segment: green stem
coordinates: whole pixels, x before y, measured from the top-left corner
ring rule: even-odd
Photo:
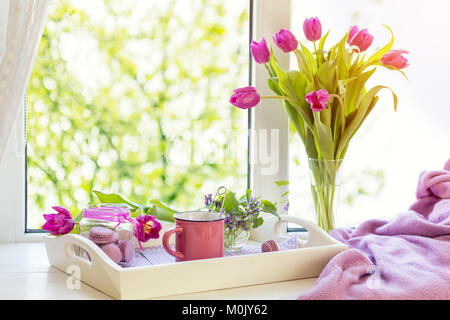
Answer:
[[[336,163],[322,162],[318,161],[317,163],[310,163],[310,168],[313,180],[311,187],[312,195],[314,202],[317,224],[328,233],[334,228],[334,216],[336,208],[335,199],[337,195],[338,185],[336,180],[339,169],[341,165],[340,163]]]
[[[298,105],[295,100],[294,100],[291,98],[283,96],[260,96],[261,99],[280,99],[289,101],[294,104],[298,106]]]

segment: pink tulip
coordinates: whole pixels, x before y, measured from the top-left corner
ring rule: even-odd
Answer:
[[[408,60],[404,57],[401,55],[403,54],[408,54],[409,52],[405,50],[391,50],[382,57],[380,61],[383,65],[391,67],[398,69],[402,69],[407,67],[408,65],[409,67]]]
[[[349,45],[358,47],[360,52],[364,52],[365,51],[369,48],[373,41],[374,37],[369,33],[367,29],[363,29],[361,30],[356,32],[352,37],[349,43]],[[351,31],[350,29],[350,33],[356,31],[353,26]]]
[[[75,224],[69,211],[65,208],[57,206],[54,206],[53,209],[59,213],[53,214],[44,214],[43,216],[47,222],[42,226],[43,231],[44,230],[50,231],[51,235],[57,235],[69,233],[73,229]]]
[[[154,216],[148,215],[141,215],[136,218],[136,238],[140,241],[146,242],[150,239],[155,239],[159,238],[159,233],[162,228],[161,224]]]
[[[289,30],[281,29],[279,32],[274,35],[273,39],[276,45],[282,50],[287,53],[293,51],[298,48],[298,43],[296,38],[295,37]]]
[[[354,26],[352,26],[349,31],[349,35],[347,41],[347,42],[349,45],[353,37],[357,32],[358,34],[359,29],[356,25]]]
[[[309,41],[315,41],[320,39],[321,37],[322,31],[321,24],[318,18],[316,17],[314,18],[309,18],[304,21],[303,28],[304,33],[306,37]]]
[[[252,108],[258,104],[260,100],[260,97],[258,93],[254,87],[249,86],[247,87],[240,88],[233,90],[234,93],[229,100],[231,104],[239,108],[244,109]]]
[[[268,47],[264,38],[262,38],[260,42],[252,41],[251,46],[251,52],[253,56],[255,61],[260,64],[264,64],[268,62],[270,57],[270,52]]]
[[[305,96],[305,100],[309,103],[312,110],[317,112],[322,110],[325,109],[330,98],[330,96],[326,89],[322,89],[320,90],[311,92]]]

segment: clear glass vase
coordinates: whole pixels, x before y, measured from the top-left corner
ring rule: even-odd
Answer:
[[[250,228],[244,229],[246,228],[234,228],[230,230],[229,228],[225,227],[224,234],[224,250],[227,252],[236,252],[241,250],[247,242],[250,236],[251,230]]]
[[[334,229],[335,222],[334,218],[337,212],[339,188],[340,186],[340,179],[343,160],[330,160],[314,159],[310,158],[309,163],[311,186],[311,191],[315,209],[315,213],[317,225],[327,232],[329,232]]]

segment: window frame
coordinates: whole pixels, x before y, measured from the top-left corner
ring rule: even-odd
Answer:
[[[272,99],[262,100],[258,108],[248,109],[248,173],[247,180],[248,186],[254,190],[255,194],[274,201],[280,199],[282,194],[287,191],[288,186],[278,187],[273,181],[288,180],[288,130],[289,122],[287,116],[280,106],[278,101]],[[26,150],[27,146],[26,137],[26,96],[24,102],[24,107],[19,110],[3,159],[0,164],[0,242],[30,242],[41,241],[44,233],[39,230],[29,230],[26,225],[27,213],[27,177]],[[282,28],[289,29],[291,21],[291,0],[249,0],[250,7],[249,18],[249,43],[254,40],[259,41],[263,36],[267,41]],[[278,171],[267,173],[267,166],[263,163],[258,155],[265,152],[258,143],[258,132],[267,132],[270,138],[272,130],[278,130],[278,150],[277,154],[270,155],[272,162],[275,158],[278,163]],[[249,85],[255,86],[262,95],[271,95],[270,91],[267,85],[267,75],[264,66],[255,64],[249,51]],[[278,61],[287,68],[289,66],[289,55],[279,55]],[[278,209],[283,211],[283,203],[278,203]],[[256,232],[254,237],[258,238],[264,236]],[[267,219],[270,224],[275,223],[275,219]],[[269,137],[269,144],[273,143]]]

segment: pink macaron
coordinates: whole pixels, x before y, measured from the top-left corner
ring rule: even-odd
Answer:
[[[115,263],[119,263],[122,259],[122,254],[120,249],[119,246],[113,243],[110,243],[102,245],[100,247]]]
[[[120,240],[118,243],[118,245],[121,251],[122,255],[122,260],[126,263],[130,263],[134,257],[135,250],[134,249],[134,245],[133,241],[129,240]]]
[[[263,243],[262,242],[261,248],[262,252],[265,252],[278,251],[279,249],[275,241],[273,240],[268,240]]]
[[[98,227],[100,226],[96,227],[92,227],[90,230],[89,235],[89,239],[95,243],[100,245],[101,244],[105,244],[119,241],[119,237],[117,233],[116,234],[113,230],[103,227]]]

